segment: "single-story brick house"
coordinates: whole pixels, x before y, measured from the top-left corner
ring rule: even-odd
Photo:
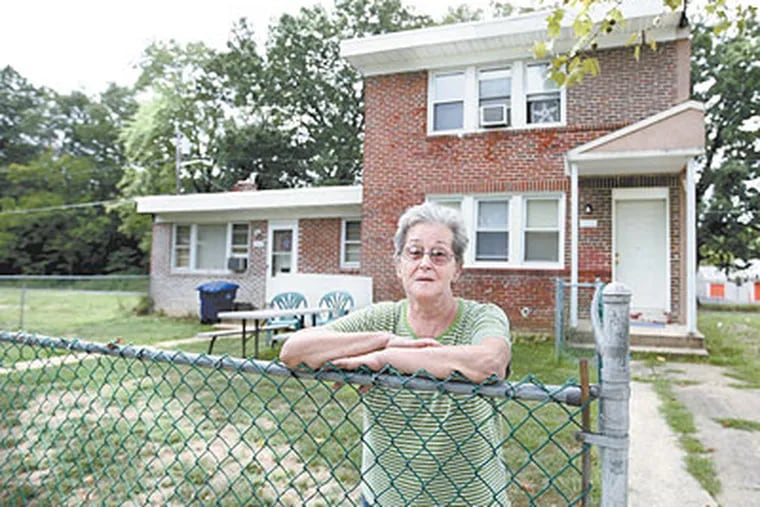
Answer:
[[[534,60],[531,51],[534,41],[545,38],[545,12],[500,19],[427,28],[343,41],[341,54],[364,75],[365,95],[364,169],[361,187],[211,194],[207,196],[155,196],[138,200],[138,211],[155,214],[151,277],[164,288],[151,290],[158,306],[180,289],[186,291],[201,278],[179,267],[177,259],[187,264],[185,243],[197,249],[200,220],[227,225],[226,254],[247,256],[245,297],[262,304],[276,259],[280,215],[286,214],[294,249],[289,268],[298,273],[358,274],[371,279],[373,300],[395,299],[402,296],[390,258],[392,237],[398,215],[408,206],[430,199],[462,210],[472,237],[456,292],[465,297],[496,302],[506,310],[515,329],[551,331],[554,321],[554,290],[556,277],[572,282],[621,280],[633,289],[632,310],[647,319],[679,325],[684,336],[696,335],[695,159],[704,148],[704,112],[702,104],[689,100],[690,40],[682,12],[666,13],[646,8],[647,3],[632,2],[623,7],[628,20],[621,32],[601,38],[595,53],[601,67],[601,75],[562,89],[546,78],[548,62]],[[637,61],[625,43],[631,35],[646,29],[648,40],[657,40],[657,51],[644,50]],[[572,40],[568,28],[557,47],[568,47]],[[257,202],[277,203],[267,208]]]

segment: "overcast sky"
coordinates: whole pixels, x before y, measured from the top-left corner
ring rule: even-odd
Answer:
[[[301,6],[310,6],[320,2],[331,8],[333,0],[133,0],[129,2],[106,0],[4,0],[0,13],[0,67],[11,66],[36,86],[47,86],[65,94],[75,89],[94,94],[103,91],[111,80],[123,85],[131,85],[137,77],[134,67],[144,49],[153,41],[175,39],[183,43],[200,40],[215,48],[223,48],[233,24],[240,17],[247,17],[263,39],[270,22],[284,12],[296,13]],[[466,1],[473,7],[487,8],[490,0],[403,0],[406,5],[414,6],[417,12],[439,17],[446,12],[448,5],[458,5]]]

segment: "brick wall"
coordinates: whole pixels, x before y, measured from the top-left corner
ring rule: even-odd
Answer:
[[[299,243],[300,247],[298,263],[298,269],[300,273],[358,274],[358,269],[344,269],[340,267],[342,219],[328,218],[330,219],[303,219],[299,221]]]
[[[682,76],[683,61],[688,65],[690,48],[687,40],[658,44],[656,51],[651,51],[648,47],[642,48],[639,61],[633,59],[633,48],[622,48],[598,52],[601,73],[596,77],[588,77],[580,84],[567,90],[567,109],[568,125],[590,125],[631,123],[672,107],[689,97],[689,81]]]
[[[236,301],[249,302],[259,307],[265,305],[265,280],[263,275],[266,269],[266,248],[254,246],[255,236],[252,232],[248,266],[245,272],[220,274],[171,273],[171,250],[172,224],[161,223],[153,225],[151,255],[150,296],[153,300],[157,310],[173,316],[191,316],[198,315],[199,303],[198,285],[214,280],[222,280],[234,283],[240,286],[236,293]],[[266,238],[266,222],[251,222],[251,231],[261,230],[261,237]]]
[[[569,89],[567,93],[568,126],[557,128],[494,131],[456,136],[427,136],[427,72],[417,72],[371,77],[365,81],[365,101],[364,188],[361,274],[373,277],[375,300],[397,299],[403,296],[391,262],[393,234],[398,216],[409,206],[423,201],[428,193],[454,193],[517,192],[538,190],[566,192],[569,207],[569,180],[565,174],[564,155],[570,149],[670,107],[682,100],[684,82],[674,77],[684,55],[682,43],[659,44],[657,52],[643,51],[639,63],[634,60],[630,48],[599,52],[601,74]],[[493,301],[504,308],[516,329],[551,331],[553,323],[554,277],[569,277],[569,221],[566,228],[565,270],[557,271],[468,269],[456,287],[457,294],[473,299]],[[586,278],[611,276],[609,231],[601,227],[592,232],[583,231],[581,237],[581,271]],[[610,207],[609,188],[584,191],[584,198],[590,199],[600,214]],[[645,179],[618,181],[615,184],[633,186],[645,184]],[[678,182],[668,181],[672,194],[677,193]],[[673,305],[677,305],[677,288],[673,287]],[[527,318],[520,315],[521,308],[528,308]],[[671,195],[671,207],[678,205],[678,200]],[[673,269],[674,280],[680,270]]]

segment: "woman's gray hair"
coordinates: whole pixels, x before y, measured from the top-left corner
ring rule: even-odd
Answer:
[[[457,263],[463,264],[465,251],[468,243],[468,239],[464,220],[460,212],[450,207],[440,205],[433,202],[427,202],[408,208],[399,219],[397,229],[393,239],[396,258],[400,256],[406,242],[406,237],[409,229],[421,223],[443,224],[451,230],[453,235],[452,248]]]

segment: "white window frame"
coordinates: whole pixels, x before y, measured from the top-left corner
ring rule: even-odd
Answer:
[[[351,269],[360,268],[360,261],[356,262],[346,260],[347,248],[348,245],[359,245],[360,258],[361,256],[361,237],[357,240],[348,240],[347,235],[347,224],[350,222],[358,222],[360,227],[362,222],[360,217],[343,218],[341,225],[340,259],[340,268]]]
[[[250,253],[251,231],[250,224],[243,222],[228,223],[227,255],[227,258],[235,257],[236,258],[248,258]],[[246,227],[246,249],[245,253],[235,253],[233,249],[235,245],[233,243],[234,236],[233,233],[235,226],[242,226]]]
[[[537,65],[547,63],[542,61],[530,61],[517,60],[513,61],[496,62],[486,65],[439,69],[428,71],[427,132],[429,136],[487,132],[495,130],[514,130],[558,127],[566,125],[566,90],[564,86],[559,88],[560,108],[560,121],[551,123],[527,123],[527,114],[526,67],[530,65]],[[508,68],[511,76],[510,113],[510,121],[508,125],[503,127],[480,127],[479,90],[479,79],[480,71],[491,70],[496,68]],[[456,72],[463,72],[465,77],[464,90],[463,125],[462,129],[434,130],[434,107],[437,102],[434,95],[435,89],[435,78],[441,75],[450,74]]]
[[[537,91],[528,89],[527,80],[528,75],[527,71],[528,67],[547,66],[548,69],[551,64],[547,62],[537,61],[535,62],[531,62],[524,65],[525,72],[523,74],[525,91],[524,96],[525,119],[526,125],[534,127],[545,127],[558,126],[564,124],[564,107],[565,102],[563,94],[564,87],[557,87],[556,90],[543,91],[545,90]],[[529,100],[532,96],[539,95],[547,95],[550,94],[557,94],[559,97],[559,121],[554,122],[532,123],[528,123],[529,112],[528,107]]]
[[[433,194],[426,197],[428,201],[453,204],[458,201],[468,232],[469,241],[464,257],[464,267],[476,269],[495,269],[516,270],[520,269],[543,270],[552,270],[565,269],[566,208],[566,194],[559,192],[533,192],[523,194],[509,193],[487,194]],[[524,261],[524,250],[525,226],[527,216],[527,202],[531,199],[557,200],[558,225],[559,229],[558,250],[558,261]],[[478,201],[509,200],[509,229],[508,261],[494,261],[476,260],[477,219]]]
[[[463,106],[463,116],[462,121],[463,127],[459,129],[451,129],[440,132],[453,132],[466,130],[468,127],[468,116],[467,85],[471,80],[468,75],[468,71],[464,69],[450,69],[446,70],[441,70],[433,72],[429,75],[428,86],[428,96],[429,100],[428,115],[428,124],[431,131],[435,122],[435,108],[436,104],[459,102],[461,101]],[[441,100],[436,98],[436,78],[460,73],[463,73],[465,90],[462,90],[461,99],[456,100],[452,99]]]
[[[556,265],[562,257],[562,224],[559,220],[561,215],[559,207],[561,206],[560,200],[555,196],[527,195],[523,199],[523,215],[521,231],[522,236],[521,243],[521,257],[523,265],[536,266],[540,266],[545,264]],[[526,237],[528,232],[556,232],[558,242],[557,261],[546,261],[528,260],[525,258],[527,253],[527,242]],[[552,201],[557,203],[557,228],[539,227],[528,228],[528,203],[531,201]]]
[[[513,196],[487,196],[489,197],[475,198],[473,203],[472,230],[473,232],[471,237],[472,247],[472,251],[471,258],[472,262],[480,264],[510,264],[513,260],[513,249],[512,245],[513,241],[514,230],[512,226],[513,209]],[[507,236],[507,243],[506,260],[493,260],[477,259],[477,240],[479,232],[506,232]],[[506,227],[481,228],[478,222],[480,206],[480,204],[491,202],[506,203],[507,211],[507,220]]]
[[[512,81],[512,67],[509,65],[494,67],[486,67],[477,69],[477,98],[476,96],[478,111],[478,127],[484,129],[498,128],[495,126],[489,126],[483,125],[482,110],[481,100],[483,100],[480,95],[480,83],[482,80],[482,73],[494,73],[493,79],[509,79],[510,83],[510,90],[506,100],[506,115],[505,124],[497,126],[504,128],[509,127],[512,123],[512,113],[513,105],[512,94],[513,90]],[[489,101],[494,99],[485,99]]]
[[[226,274],[231,272],[227,267],[227,259],[231,257],[248,258],[250,253],[250,224],[238,222],[223,224],[213,224],[179,223],[173,224],[171,242],[171,273],[224,273]],[[226,233],[224,269],[196,269],[198,241],[198,225],[226,225]],[[177,266],[177,227],[190,227],[189,266],[185,267],[181,267]],[[248,229],[247,249],[245,254],[233,254],[232,249],[233,225],[246,225]]]
[[[194,247],[193,249],[194,242],[193,238],[194,230],[192,224],[174,224],[172,228],[171,247],[171,271],[190,271],[194,263]],[[179,227],[189,227],[189,244],[182,249],[188,249],[188,266],[177,266],[177,252],[178,246],[177,242],[178,230]]]

